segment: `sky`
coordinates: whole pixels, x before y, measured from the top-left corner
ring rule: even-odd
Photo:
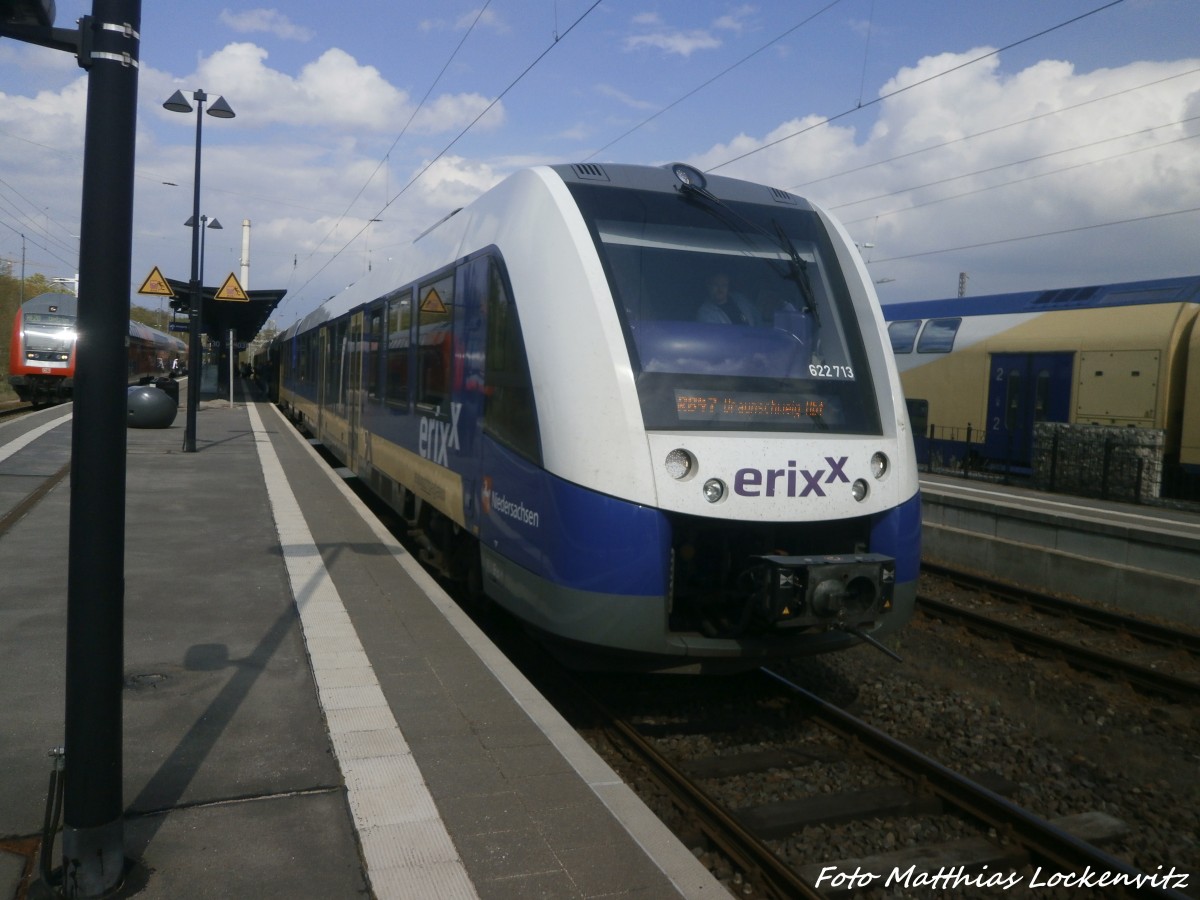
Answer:
[[[170,278],[189,278],[196,116],[169,112],[161,104],[176,90],[223,96],[237,117],[203,119],[201,212],[224,227],[205,231],[205,284],[219,286],[231,271],[241,277],[243,221],[251,222],[247,289],[285,289],[272,323],[284,328],[403,248],[428,227],[522,166],[560,162],[691,163],[708,172],[762,182],[809,198],[834,212],[859,244],[882,303],[955,296],[964,273],[967,295],[1200,274],[1200,0],[657,0],[352,0],[342,3],[295,0],[280,6],[195,1],[142,4],[131,297],[151,309],[159,298],[134,294],[154,266]],[[70,54],[0,38],[0,259],[53,278],[77,274],[87,74]],[[56,26],[66,28],[91,11],[91,2],[58,0]]]

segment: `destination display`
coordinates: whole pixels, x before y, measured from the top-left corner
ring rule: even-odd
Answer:
[[[715,393],[675,389],[676,412],[681,423],[771,423],[780,424],[799,420],[822,419],[830,410],[825,399],[814,397],[783,397],[766,393],[725,391]]]

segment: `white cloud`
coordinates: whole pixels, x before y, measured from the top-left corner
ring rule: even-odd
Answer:
[[[492,9],[488,8],[482,11],[474,10],[458,18],[453,25],[456,30],[465,30],[472,27],[489,29],[499,34],[509,34],[512,30],[502,18]]]
[[[757,11],[756,7],[748,4],[744,4],[732,10],[727,14],[717,18],[713,23],[714,28],[740,33],[747,28],[746,20]]]
[[[633,109],[647,111],[659,109],[660,104],[638,99],[608,84],[599,83],[594,86],[595,93],[616,100],[622,104]]]
[[[281,39],[306,42],[314,38],[314,33],[309,29],[295,24],[284,14],[275,9],[256,8],[239,12],[223,9],[219,16],[220,21],[235,31],[241,33],[269,33]]]
[[[593,128],[590,124],[578,123],[575,125],[557,132],[553,137],[576,142],[581,142],[589,139],[593,132]]]
[[[444,155],[432,164],[415,186],[415,193],[431,209],[441,209],[443,213],[464,206],[486,190],[498,183],[506,172],[500,172],[489,163],[458,156]]]
[[[1030,288],[1055,284],[1090,283],[1177,274],[1181,239],[1194,233],[1200,218],[1168,216],[1125,226],[1107,223],[1200,207],[1200,150],[1197,123],[1183,121],[1200,113],[1200,75],[1168,77],[1200,66],[1200,60],[1145,62],[1081,73],[1068,63],[1049,59],[1007,75],[998,57],[990,58],[881,101],[865,134],[846,124],[867,125],[867,112],[825,126],[817,116],[787,122],[760,136],[742,135],[709,149],[694,160],[701,167],[794,190],[831,208],[857,239],[875,243],[873,272],[897,279],[885,289],[894,297],[949,295],[958,271],[970,271],[975,292],[1018,289],[1023,279]],[[984,49],[928,57],[897,72],[880,90],[881,97],[980,56]]]
[[[715,171],[793,190],[833,209],[857,240],[873,242],[871,272],[896,280],[880,288],[895,299],[953,294],[959,270],[969,272],[971,293],[1177,274],[1181,259],[1194,271],[1196,214],[947,253],[932,251],[1200,206],[1200,143],[1200,122],[1181,121],[1200,114],[1200,74],[1166,80],[1151,88],[1117,93],[1200,65],[1200,60],[1146,63],[1084,72],[1061,60],[1045,60],[1013,72],[1000,56],[897,94],[826,125],[797,94],[780,118],[747,119],[723,100],[707,115],[655,122],[663,136],[671,120],[680,126],[669,143],[648,141],[638,161],[689,157],[689,147],[712,145],[690,159],[705,169],[773,144]],[[208,235],[207,266],[211,279],[237,266],[241,218],[253,219],[252,286],[287,287],[304,312],[456,207],[462,206],[509,172],[583,139],[603,143],[660,107],[644,99],[647,84],[596,68],[585,82],[537,97],[538,111],[520,90],[481,119],[451,155],[441,156],[395,203],[387,204],[455,136],[488,107],[490,82],[430,98],[397,148],[391,144],[414,113],[415,99],[382,57],[377,68],[338,48],[306,54],[307,64],[284,71],[261,46],[245,40],[196,59],[194,71],[158,68],[144,55],[140,69],[134,279],[139,282],[154,264],[174,278],[187,272],[194,118],[167,113],[160,103],[176,89],[223,95],[238,114],[229,122],[204,118],[203,213],[220,218],[226,230]],[[77,229],[87,79],[63,53],[32,57],[0,41],[0,62],[43,78],[22,92],[7,82],[0,96],[0,172],[28,198],[19,227],[48,247],[54,246],[30,226],[43,219],[58,233]],[[642,58],[632,61],[616,53],[617,65],[670,65],[729,40],[758,13],[741,6],[705,30],[676,29],[653,12],[622,20]],[[934,55],[893,71],[883,94],[918,82],[987,51]],[[1165,128],[1053,156],[1049,154],[1157,125]],[[31,268],[72,275],[66,262],[31,257]],[[0,227],[0,254],[10,259],[21,247]],[[772,83],[786,87],[796,73],[777,69]],[[1098,102],[1041,118],[1029,117],[1089,100]],[[288,20],[265,15],[256,27],[284,27]],[[383,218],[348,247],[346,243],[375,216]]]
[[[687,31],[663,31],[647,34],[628,36],[623,43],[627,50],[636,50],[643,47],[657,48],[671,54],[676,54],[686,57],[699,50],[712,49],[720,46],[720,42],[708,31],[699,29]]]
[[[433,134],[464,127],[474,121],[487,107],[491,101],[482,95],[472,94],[442,95],[425,104],[413,120],[413,128],[420,133]],[[503,104],[498,103],[479,119],[473,128],[485,130],[500,128],[505,122],[505,112]]]
[[[635,15],[631,20],[632,24],[644,29],[653,29],[625,37],[623,44],[627,52],[650,47],[667,53],[688,57],[698,51],[720,48],[723,42],[713,33],[719,31],[739,34],[748,29],[747,20],[757,12],[757,7],[744,3],[712,21],[710,28],[681,29],[664,27],[664,22],[657,13],[647,12]]]
[[[367,132],[397,135],[413,115],[414,105],[408,93],[388,83],[376,67],[362,64],[339,48],[327,50],[293,76],[267,66],[268,51],[252,43],[232,43],[200,62],[195,77],[212,96],[223,95],[236,112],[242,128],[260,128],[277,124],[308,131],[308,140],[324,141],[331,135]],[[443,94],[429,100],[413,119],[412,130],[422,134],[439,134],[466,127],[491,101],[476,93]],[[498,104],[476,127],[493,129],[504,122],[504,105]],[[143,92],[147,92],[147,83],[163,82],[164,97],[178,85],[168,85],[152,73],[143,73]]]
[[[448,30],[464,31],[471,28],[490,30],[498,34],[510,34],[513,30],[502,17],[489,7],[483,10],[476,8],[453,19],[441,18],[433,18],[421,20],[418,24],[418,29],[425,33]]]

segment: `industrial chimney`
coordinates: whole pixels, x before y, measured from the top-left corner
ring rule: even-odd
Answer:
[[[249,219],[243,219],[242,228],[242,249],[240,279],[240,283],[243,290],[249,290],[250,242],[250,233],[251,223]]]

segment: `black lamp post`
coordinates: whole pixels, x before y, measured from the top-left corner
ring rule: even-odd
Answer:
[[[200,240],[199,263],[199,281],[202,287],[204,278],[205,264],[205,233],[201,230]],[[216,218],[210,219],[205,215],[201,215],[200,220],[203,228],[223,230],[223,227]],[[195,220],[194,217],[190,217],[184,223],[185,227],[194,227]]]
[[[67,600],[64,747],[68,766],[63,772],[62,877],[37,882],[58,897],[97,898],[113,895],[124,877],[122,714],[127,391],[130,263],[132,254],[133,192],[141,10],[141,0],[92,0],[93,13],[79,18],[75,29],[54,28],[55,0],[0,0],[0,35],[71,53],[89,73],[81,209],[78,327],[80,350],[77,360],[71,447],[70,508]]]
[[[193,228],[191,251],[189,345],[189,382],[187,399],[184,452],[196,452],[196,418],[200,386],[201,361],[200,332],[202,309],[202,297],[200,273],[201,228]],[[200,212],[201,146],[203,105],[210,98],[202,89],[191,93],[196,103],[196,128],[192,223],[203,222]],[[181,92],[177,91],[162,105],[172,112],[191,113],[194,109]],[[206,110],[209,115],[219,118],[232,118],[236,115],[222,97],[217,97]]]

